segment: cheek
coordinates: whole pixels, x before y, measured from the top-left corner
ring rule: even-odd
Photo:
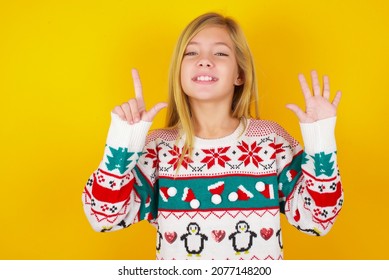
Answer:
[[[234,68],[233,75],[234,79],[237,79],[239,77],[239,73],[238,66],[236,65],[234,65],[234,66],[233,70]]]
[[[184,74],[182,70],[180,72],[180,80],[181,86],[183,84],[184,78]]]
[[[188,75],[189,71],[189,66],[187,62],[183,61],[182,60],[181,67],[181,71],[180,69],[181,75],[181,76]]]
[[[231,63],[227,63],[229,64],[225,64],[223,68],[224,68],[224,76],[229,79],[227,80],[235,81],[238,77],[239,76],[238,67],[235,65]]]
[[[181,67],[180,76],[180,83],[183,90],[185,92],[187,91],[187,87],[189,82],[188,81],[189,77],[190,78],[188,73],[187,72],[185,67]]]

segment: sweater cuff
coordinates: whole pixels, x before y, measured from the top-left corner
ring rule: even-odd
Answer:
[[[316,153],[322,152],[329,153],[336,151],[335,130],[336,117],[332,117],[325,119],[321,120],[311,123],[300,123],[300,126],[304,143],[305,148],[305,152],[312,155]]]
[[[112,147],[119,147],[128,148],[129,151],[140,151],[144,149],[147,134],[152,124],[152,122],[141,121],[135,124],[131,125],[126,121],[122,120],[117,114],[111,112],[111,123],[108,134],[106,144]]]

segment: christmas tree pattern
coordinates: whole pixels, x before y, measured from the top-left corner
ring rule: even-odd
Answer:
[[[311,156],[314,161],[315,176],[319,176],[323,174],[328,177],[332,176],[332,175],[334,171],[334,163],[335,162],[331,161],[332,153],[326,154],[323,152],[319,152],[321,153],[317,153],[313,156]]]
[[[106,162],[106,166],[109,171],[114,171],[112,170],[118,169],[121,174],[123,174],[127,169],[129,165],[132,161],[130,159],[134,153],[135,152],[128,152],[128,148],[120,148],[116,149],[112,147],[109,147],[112,156],[107,155],[108,162]]]
[[[308,154],[307,154],[304,152],[302,156],[301,165],[304,165],[309,161]]]

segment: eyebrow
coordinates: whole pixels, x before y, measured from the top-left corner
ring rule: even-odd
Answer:
[[[212,44],[215,45],[221,45],[225,46],[231,50],[232,50],[230,46],[227,44],[223,42],[216,42]],[[192,45],[198,45],[201,43],[193,41],[191,42],[189,42],[187,46]]]

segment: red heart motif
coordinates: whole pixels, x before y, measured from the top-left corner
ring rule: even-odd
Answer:
[[[226,232],[223,230],[213,230],[212,232],[212,236],[215,241],[219,243],[225,238]]]
[[[171,244],[175,241],[177,237],[177,233],[175,232],[165,232],[164,235],[167,242]]]
[[[271,228],[265,229],[267,228],[262,228],[260,231],[260,235],[261,235],[263,239],[267,240],[270,239],[274,232],[275,231]]]
[[[294,217],[293,217],[296,222],[298,222],[300,219],[300,213],[298,209],[295,211],[295,213]]]

